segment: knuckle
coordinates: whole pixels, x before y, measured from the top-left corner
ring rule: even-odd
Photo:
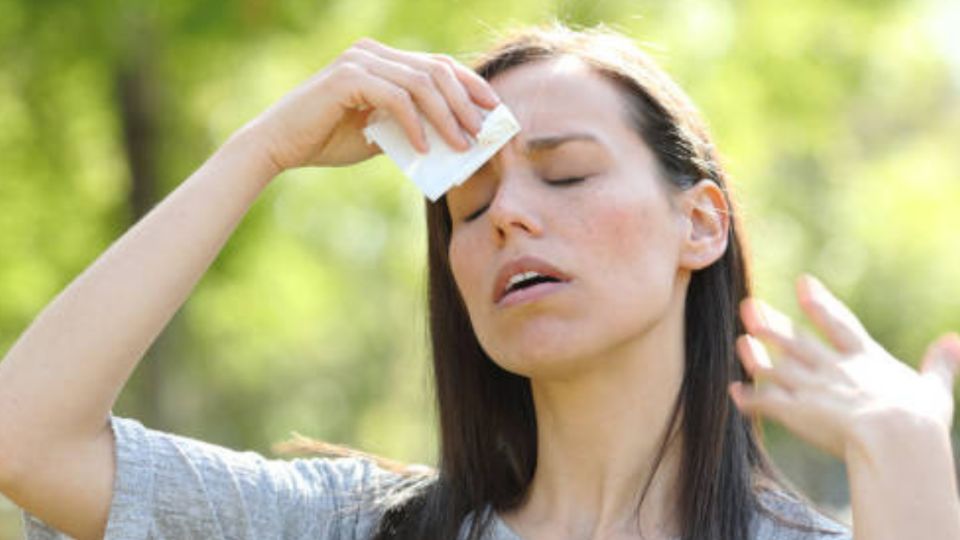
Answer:
[[[432,77],[438,80],[451,80],[455,78],[451,66],[440,61],[434,61],[429,64],[428,69]]]
[[[450,56],[446,54],[438,53],[433,53],[428,57],[438,62],[442,62],[448,65],[453,65],[456,61]]]
[[[343,64],[348,64],[346,63],[355,64],[362,60],[361,59],[365,57],[367,53],[361,49],[354,48],[350,48],[343,52],[337,60],[338,63]]]
[[[376,41],[369,37],[363,36],[355,41],[351,47],[357,49],[368,49],[373,47],[378,44]]]
[[[402,106],[412,105],[411,97],[408,91],[400,87],[394,86],[389,90],[387,98],[391,103]]]
[[[341,62],[335,67],[334,72],[337,77],[350,80],[361,77],[365,71],[361,66],[351,61],[345,61]]]
[[[427,91],[431,88],[432,84],[431,78],[426,74],[420,71],[413,71],[409,77],[409,83],[411,87],[421,92]]]

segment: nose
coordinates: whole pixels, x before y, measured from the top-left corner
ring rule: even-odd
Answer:
[[[538,237],[542,235],[543,229],[537,206],[537,202],[531,180],[524,171],[514,167],[510,170],[506,167],[501,170],[500,179],[493,198],[487,210],[494,240],[501,246],[507,243],[511,237],[524,235]]]

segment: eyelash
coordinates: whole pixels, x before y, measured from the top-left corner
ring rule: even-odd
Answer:
[[[574,185],[586,180],[587,176],[580,176],[576,177],[570,177],[551,180],[543,180],[549,185],[561,187]],[[471,222],[480,216],[488,208],[489,204],[488,203],[472,213],[466,216],[463,220],[465,222]]]
[[[583,181],[588,177],[584,176],[578,176],[576,177],[570,177],[552,180],[545,180],[548,184],[560,186],[565,186],[575,184]]]

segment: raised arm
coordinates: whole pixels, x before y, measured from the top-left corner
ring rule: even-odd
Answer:
[[[365,39],[233,135],[213,156],[89,266],[40,313],[0,362],[0,490],[18,505],[63,532],[82,539],[102,537],[107,522],[115,468],[112,437],[107,420],[115,400],[143,354],[184,301],[260,193],[281,170],[306,165],[345,165],[366,159],[379,151],[365,142],[360,131],[371,111],[381,107],[397,117],[416,146],[425,148],[418,107],[454,147],[465,148],[460,126],[476,134],[481,118],[471,102],[490,108],[497,98],[482,79],[444,56],[400,52]]]
[[[79,538],[102,537],[112,492],[113,470],[113,440],[106,420],[112,405],[142,355],[189,294],[254,200],[275,174],[274,165],[257,153],[255,140],[240,135],[227,144],[84,271],[40,313],[0,363],[0,487],[15,503],[61,530]]]
[[[802,308],[827,339],[826,344],[795,327],[788,318],[759,301],[745,301],[741,314],[749,332],[776,350],[772,363],[763,343],[745,335],[738,342],[738,350],[745,367],[759,383],[754,389],[735,382],[730,392],[738,407],[745,412],[760,413],[778,421],[799,436],[846,462],[850,486],[855,540],[896,540],[915,537],[927,540],[955,540],[960,538],[960,501],[950,440],[950,430],[954,408],[952,387],[960,364],[960,337],[952,333],[941,338],[929,347],[918,372],[891,356],[871,338],[855,316],[817,281],[807,276],[798,282],[798,297]]]

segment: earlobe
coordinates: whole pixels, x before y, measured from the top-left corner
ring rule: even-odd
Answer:
[[[722,256],[726,249],[729,226],[729,208],[725,194],[717,183],[709,179],[703,179],[683,193],[684,199],[683,209],[687,223],[681,260],[682,265],[692,270],[698,270],[709,266]]]

